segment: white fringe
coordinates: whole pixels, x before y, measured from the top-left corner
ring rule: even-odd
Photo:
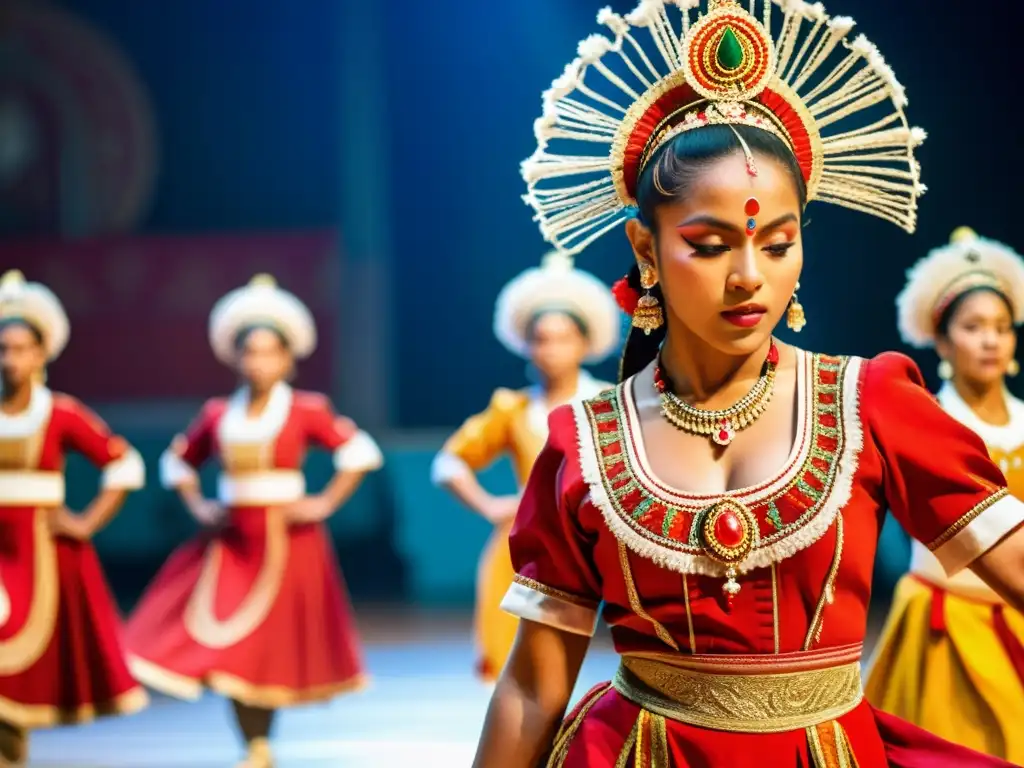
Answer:
[[[859,405],[859,375],[863,359],[850,356],[847,361],[841,386],[843,408],[841,416],[843,440],[838,469],[831,489],[813,519],[796,532],[770,545],[757,548],[737,568],[737,572],[746,573],[778,563],[813,545],[825,534],[850,500],[864,438]],[[719,577],[725,577],[725,566],[706,556],[684,553],[653,541],[640,533],[618,513],[604,486],[599,450],[594,441],[589,416],[583,403],[572,405],[576,423],[579,460],[582,476],[589,489],[589,499],[600,511],[611,534],[636,554],[664,568],[682,574],[695,574]],[[625,384],[620,384],[615,392],[618,399],[626,396]]]

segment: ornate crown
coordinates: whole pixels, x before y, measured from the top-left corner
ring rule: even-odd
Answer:
[[[750,0],[749,12],[735,0],[709,0],[706,14],[696,13],[700,0],[642,0],[634,11],[624,17],[605,8],[597,16],[613,36],[592,35],[579,44],[577,57],[544,95],[542,116],[534,124],[539,148],[521,167],[529,188],[524,198],[534,209],[544,237],[557,247],[574,254],[630,216],[641,172],[659,147],[681,133],[707,124],[752,125],[781,137],[793,151],[806,181],[809,199],[830,202],[884,218],[912,233],[916,224],[917,199],[925,190],[913,151],[925,138],[924,130],[910,127],[903,112],[907,102],[904,90],[874,45],[862,36],[847,40],[855,22],[847,17],[829,17],[821,4],[794,0]],[[780,31],[773,41],[773,22]]]
[[[961,294],[976,288],[987,288],[1002,294],[1012,307],[1014,324],[1024,324],[1024,259],[1007,245],[978,235],[969,227],[961,227],[953,232],[949,243],[930,252],[907,271],[906,285],[896,299],[899,331],[905,343],[921,349],[935,344],[938,322],[945,311]]]

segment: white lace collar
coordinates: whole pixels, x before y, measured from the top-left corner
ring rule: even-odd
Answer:
[[[35,385],[32,389],[28,406],[22,412],[15,414],[7,414],[0,411],[0,438],[11,440],[28,438],[36,434],[49,419],[52,409],[52,392],[43,385]]]
[[[239,388],[231,398],[218,426],[218,437],[221,444],[239,444],[266,443],[275,439],[280,432],[290,414],[293,398],[293,389],[284,382],[278,382],[271,390],[267,404],[258,417],[249,417],[248,412],[250,394],[247,387]]]
[[[938,399],[945,411],[979,435],[986,446],[1006,452],[1010,452],[1024,444],[1024,402],[1014,396],[1004,388],[1004,397],[1010,418],[1006,425],[993,425],[982,420],[963,399],[951,383],[945,382],[938,394]]]

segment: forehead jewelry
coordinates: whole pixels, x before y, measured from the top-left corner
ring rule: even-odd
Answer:
[[[746,232],[747,236],[753,236],[756,228],[756,217],[760,210],[760,206],[759,201],[754,197],[750,197],[745,204],[744,211],[747,217],[746,226]]]

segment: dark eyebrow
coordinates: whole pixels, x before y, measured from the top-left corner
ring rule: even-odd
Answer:
[[[746,230],[726,221],[707,215],[698,215],[684,221],[676,226],[680,228],[701,224],[717,229],[740,234]],[[798,217],[795,213],[788,213],[781,216],[767,224],[758,227],[758,231],[766,231],[775,229],[787,223],[800,221]]]
[[[676,226],[680,228],[701,224],[714,228],[736,233],[740,233],[744,230],[730,223],[708,215],[698,215],[684,221]]]

